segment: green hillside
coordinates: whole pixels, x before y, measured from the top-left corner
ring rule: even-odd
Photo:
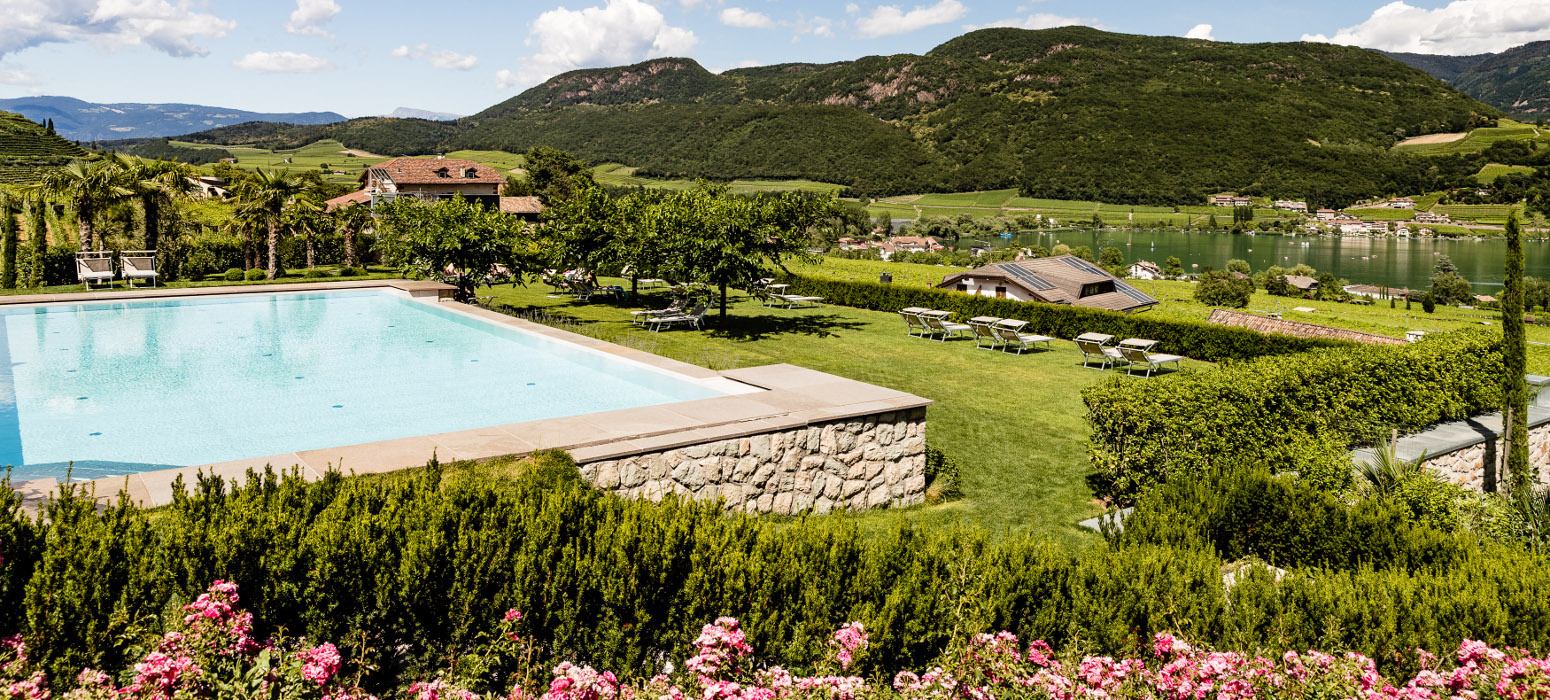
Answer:
[[[1550,117],[1550,40],[1525,44],[1499,53],[1464,56],[1447,56],[1401,53],[1386,53],[1391,57],[1448,82],[1472,97],[1521,119],[1540,120]]]
[[[1043,30],[991,29],[968,33],[921,55],[874,56],[828,65],[792,64],[710,73],[689,59],[660,59],[631,66],[569,72],[480,113],[454,122],[368,119],[318,127],[274,128],[269,125],[243,125],[194,135],[190,141],[292,148],[327,137],[375,153],[424,153],[460,149],[520,151],[539,143],[569,150],[592,162],[623,162],[647,177],[801,179],[841,183],[860,196],[1017,188],[1027,196],[1150,205],[1194,204],[1210,193],[1233,190],[1247,195],[1307,198],[1321,205],[1338,205],[1385,192],[1434,190],[1477,172],[1480,164],[1459,159],[1419,159],[1387,148],[1409,136],[1490,126],[1500,114],[1423,72],[1364,49],[1310,43],[1232,44],[1178,38],[1123,35],[1082,27]]]
[[[44,170],[66,164],[72,159],[84,156],[88,153],[72,142],[57,135],[49,133],[45,127],[16,114],[0,111],[0,184],[26,184],[36,181]]]

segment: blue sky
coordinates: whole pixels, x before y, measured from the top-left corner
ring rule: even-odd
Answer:
[[[1426,53],[1462,54],[1495,51],[1550,37],[1550,0],[1300,0],[1097,1],[893,0],[563,0],[420,2],[347,0],[0,0],[0,96],[65,95],[98,102],[185,102],[263,111],[333,110],[351,117],[385,113],[399,106],[467,114],[485,108],[566,69],[625,64],[663,55],[688,55],[714,71],[740,66],[796,61],[827,62],[874,54],[921,53],[970,29],[986,26],[1042,27],[1081,24],[1127,33],[1190,36],[1235,42],[1314,40]]]

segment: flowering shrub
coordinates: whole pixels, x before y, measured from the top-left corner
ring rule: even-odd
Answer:
[[[505,700],[858,700],[890,697],[908,700],[1077,699],[1200,700],[1273,700],[1281,698],[1348,698],[1372,700],[1550,700],[1550,658],[1467,639],[1446,662],[1417,649],[1420,668],[1410,679],[1389,679],[1380,674],[1373,660],[1358,653],[1287,652],[1278,658],[1209,650],[1168,633],[1155,634],[1147,657],[1061,656],[1040,639],[1025,645],[1011,632],[977,634],[926,672],[901,671],[887,683],[855,676],[823,674],[804,675],[759,662],[737,619],[723,617],[706,626],[690,645],[682,673],[675,677],[671,669],[642,683],[624,683],[612,672],[568,661],[553,667],[548,684],[535,687],[527,673],[533,647],[517,630],[523,614],[509,610],[477,653],[463,656],[434,679],[415,681],[393,695],[404,700],[477,700],[505,695]],[[236,586],[219,581],[185,609],[181,626],[157,639],[120,677],[84,668],[62,700],[207,700],[262,697],[271,700],[377,700],[340,676],[346,661],[332,643],[309,645],[251,639],[252,617],[239,610]],[[31,666],[23,639],[0,637],[0,700],[53,700],[47,676]],[[850,621],[834,632],[830,640],[831,667],[846,671],[870,643],[863,623]]]

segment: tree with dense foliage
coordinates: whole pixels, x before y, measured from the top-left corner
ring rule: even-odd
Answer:
[[[112,155],[117,161],[117,166],[122,172],[123,185],[138,202],[141,210],[144,248],[152,251],[159,247],[162,230],[162,213],[178,199],[185,196],[189,188],[188,179],[198,173],[192,166],[174,161],[133,159]]]
[[[1422,296],[1422,309],[1424,312],[1429,314],[1434,313],[1437,301],[1432,293],[1428,292]]]
[[[26,286],[30,288],[42,286],[44,282],[44,265],[49,243],[46,212],[47,202],[39,196],[28,197],[24,205],[24,218],[28,247],[28,258]]]
[[[1531,496],[1533,473],[1529,457],[1527,369],[1527,344],[1524,317],[1524,265],[1523,236],[1516,211],[1510,211],[1506,222],[1507,252],[1504,274],[1504,285],[1500,298],[1503,334],[1503,408],[1504,436],[1502,460],[1513,497],[1520,498]]]
[[[266,271],[266,278],[273,281],[280,274],[279,259],[279,246],[287,208],[296,206],[298,199],[309,192],[308,185],[288,170],[268,171],[260,168],[255,171],[250,179],[244,182],[237,194],[239,199],[262,213],[267,232],[268,253]]]
[[[1524,281],[1524,305],[1525,311],[1550,308],[1550,283],[1541,278],[1533,277],[1526,277]]]
[[[1230,272],[1237,272],[1241,274],[1248,275],[1252,274],[1252,269],[1247,261],[1240,259],[1230,259],[1226,264],[1225,269]]]
[[[306,199],[299,199],[287,212],[284,222],[286,230],[302,237],[304,246],[304,263],[306,269],[315,269],[316,251],[315,241],[317,235],[323,233],[332,223],[329,218],[316,203]]]
[[[527,151],[524,156],[527,183],[526,188],[533,196],[538,196],[546,206],[554,206],[573,197],[581,191],[595,187],[588,164],[567,152],[547,146],[535,146]],[[523,189],[520,185],[514,189]]]
[[[612,197],[601,188],[591,187],[579,191],[545,209],[542,228],[547,250],[552,256],[547,267],[560,270],[581,269],[595,273],[599,268],[609,262],[616,238],[623,233],[626,225],[622,217],[623,211],[620,201]]]
[[[1175,278],[1183,276],[1184,272],[1181,260],[1175,256],[1169,256],[1165,261],[1162,270],[1162,274],[1168,278]]]
[[[428,203],[405,198],[378,206],[378,237],[385,262],[415,271],[426,277],[440,278],[450,273],[455,275],[455,300],[473,303],[478,285],[494,268],[503,267],[518,281],[543,269],[538,248],[529,226],[520,219],[457,196],[451,199]]]
[[[78,224],[78,243],[80,250],[92,250],[101,244],[96,227],[97,216],[100,211],[130,195],[131,191],[122,185],[122,170],[112,159],[103,159],[92,161],[76,160],[62,168],[48,170],[37,184],[30,187],[31,191],[65,201],[71,206]]]
[[[1228,271],[1211,270],[1202,274],[1199,282],[1194,289],[1194,298],[1199,302],[1206,305],[1231,308],[1242,308],[1247,306],[1253,294],[1254,286],[1250,280],[1236,277]]]
[[[1446,305],[1454,305],[1468,303],[1473,301],[1473,290],[1469,282],[1454,272],[1439,272],[1432,277],[1429,295],[1433,298],[1434,302]]]
[[[342,238],[344,250],[344,266],[353,267],[357,264],[356,245],[356,237],[372,223],[372,211],[369,205],[363,204],[347,204],[335,210],[333,216],[337,230]]]
[[[1107,268],[1112,268],[1123,266],[1125,261],[1124,253],[1120,248],[1112,246],[1100,248],[1098,263]]]
[[[17,287],[17,248],[18,242],[17,203],[12,195],[0,190],[0,288],[13,289]]]

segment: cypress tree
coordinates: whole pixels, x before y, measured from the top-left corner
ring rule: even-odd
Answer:
[[[0,288],[12,289],[16,287],[16,271],[18,228],[16,217],[16,206],[12,198],[7,195],[0,197]]]
[[[50,117],[48,120],[47,118],[46,128],[47,132],[51,135],[56,133],[53,121]]]
[[[1522,245],[1522,234],[1516,211],[1509,213],[1506,230],[1508,248],[1505,266],[1505,277],[1501,307],[1504,338],[1503,355],[1504,438],[1503,461],[1512,494],[1516,496],[1526,494],[1532,482],[1528,455],[1526,363],[1526,338],[1523,314],[1524,294],[1524,255]]]
[[[28,271],[26,282],[27,287],[39,287],[45,284],[45,272],[44,268],[48,244],[46,209],[47,203],[41,198],[35,197],[28,200],[25,216],[29,258]]]

